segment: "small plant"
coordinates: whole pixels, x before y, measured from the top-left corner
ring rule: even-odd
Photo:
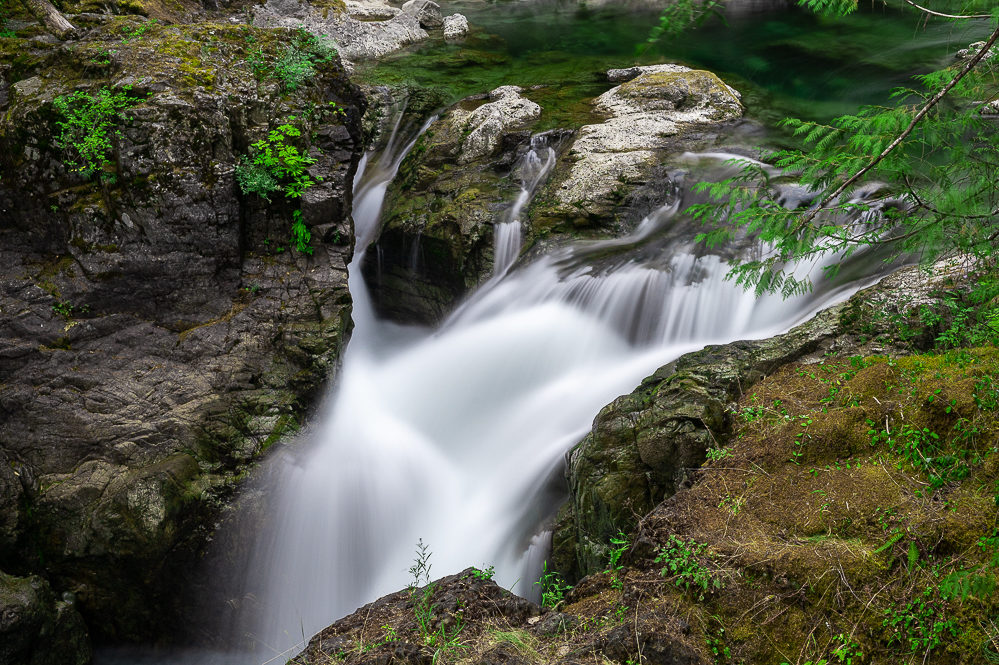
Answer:
[[[706,457],[708,461],[715,462],[732,457],[731,451],[725,448],[711,448],[706,451]]]
[[[604,572],[612,575],[611,586],[616,589],[623,589],[623,582],[620,578],[620,573],[623,569],[623,565],[620,564],[620,559],[630,546],[630,541],[626,535],[620,530],[616,536],[610,538],[610,542],[613,547],[610,552],[607,567]]]
[[[293,91],[316,74],[316,66],[332,61],[336,57],[337,52],[332,42],[327,38],[314,35],[304,30],[300,30],[294,42],[286,48],[276,60],[273,66],[273,72],[285,91]]]
[[[121,135],[118,124],[121,119],[121,112],[137,103],[134,97],[129,96],[130,86],[124,86],[118,91],[113,91],[106,87],[101,88],[95,95],[80,91],[56,97],[52,104],[63,119],[56,122],[58,131],[55,142],[58,147],[68,150],[76,156],[64,162],[71,170],[80,173],[88,179],[99,173],[100,182],[112,184],[116,180],[111,159],[114,138]]]
[[[413,578],[408,588],[412,591],[424,584],[430,583],[430,571],[431,569],[430,558],[432,554],[429,549],[429,546],[423,543],[422,538],[418,540],[416,547],[416,557],[413,564],[409,569],[409,572]]]
[[[486,581],[492,580],[495,574],[495,567],[491,565],[482,569],[473,569],[471,574],[474,579]]]
[[[704,555],[707,545],[703,543],[699,544],[692,540],[685,540],[674,534],[670,534],[667,544],[661,547],[655,562],[665,564],[660,573],[664,577],[674,578],[676,586],[684,588],[689,591],[693,589],[698,590],[698,600],[703,600],[705,594],[713,590],[722,588],[722,581],[718,578],[713,576],[711,572],[700,563],[699,558]]]
[[[283,192],[286,198],[300,198],[304,191],[316,183],[308,172],[308,167],[315,163],[316,159],[301,151],[289,141],[301,137],[301,130],[290,123],[296,119],[292,115],[286,123],[269,132],[267,137],[251,145],[254,152],[252,158],[245,157],[235,171],[236,180],[244,194],[256,194],[270,203],[270,195],[276,192]],[[291,242],[299,252],[312,255],[311,234],[304,224],[301,209],[292,212]]]
[[[557,572],[548,570],[546,561],[543,565],[543,571],[538,581],[533,584],[540,586],[542,591],[541,604],[544,607],[557,608],[563,601],[567,592],[574,588],[565,582]]]
[[[72,317],[74,313],[85,313],[89,312],[89,305],[75,306],[66,301],[61,301],[52,305],[52,310],[61,316],[68,319]]]
[[[121,30],[122,38],[121,42],[125,44],[133,40],[140,41],[146,32],[148,32],[157,23],[157,19],[153,18],[133,28],[124,25]]]

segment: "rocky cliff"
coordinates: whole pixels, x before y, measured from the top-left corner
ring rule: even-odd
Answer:
[[[258,29],[226,22],[177,23],[134,16],[78,14],[78,38],[63,44],[28,26],[0,42],[0,456],[0,568],[30,580],[3,576],[4,606],[38,604],[30,613],[4,612],[2,630],[26,636],[0,662],[85,662],[81,615],[95,640],[150,639],[166,634],[175,618],[175,586],[199,551],[219,499],[278,436],[294,430],[335,368],[351,326],[345,268],[352,248],[351,185],[361,149],[360,118],[366,104],[334,55],[295,31]],[[314,183],[300,199],[244,194],[237,183],[236,168],[262,149],[251,147],[283,123],[301,133],[287,142],[313,161],[306,169]],[[63,624],[77,633],[79,649],[50,653]],[[296,209],[312,239],[300,252],[290,234]],[[103,140],[103,155],[88,173],[87,156]]]

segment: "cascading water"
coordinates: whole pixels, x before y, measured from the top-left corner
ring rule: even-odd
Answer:
[[[518,251],[497,247],[497,274],[435,331],[402,327],[376,319],[359,268],[366,245],[376,232],[383,195],[406,150],[394,152],[397,136],[378,162],[367,158],[356,185],[354,213],[359,249],[349,269],[356,325],[336,388],[309,443],[299,453],[274,460],[267,482],[275,495],[274,531],[262,539],[250,575],[261,579],[256,595],[264,610],[253,625],[243,627],[256,643],[256,663],[293,650],[328,623],[378,596],[403,587],[418,538],[430,545],[434,577],[469,567],[495,565],[497,582],[523,595],[532,596],[547,544],[545,528],[562,498],[549,481],[559,473],[566,451],[586,434],[595,412],[667,361],[706,344],[776,334],[842,294],[826,293],[782,302],[779,297],[754,298],[723,278],[728,267],[717,256],[697,256],[691,242],[677,239],[679,199],[659,209],[626,238],[571,246],[516,270],[509,270]],[[555,154],[536,149],[527,154],[521,195],[511,208],[508,224],[518,224],[521,209],[553,164]]]
[[[521,184],[521,190],[509,210],[504,221],[496,225],[494,244],[494,278],[502,277],[514,263],[520,251],[522,242],[522,227],[521,214],[525,206],[530,202],[538,188],[547,178],[556,161],[556,152],[547,142],[547,137],[543,134],[531,136],[530,147],[519,165]]]

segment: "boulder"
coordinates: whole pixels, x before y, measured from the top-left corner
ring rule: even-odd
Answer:
[[[712,73],[673,64],[610,70],[608,74],[612,82],[622,82],[593,101],[595,109],[608,117],[603,123],[582,126],[569,150],[567,165],[559,171],[539,198],[539,205],[532,211],[550,226],[564,225],[568,219],[577,226],[612,226],[616,209],[627,193],[647,180],[651,171],[667,153],[684,150],[685,137],[704,127],[739,118],[742,114],[739,94]]]
[[[458,40],[466,36],[469,29],[468,20],[463,14],[454,14],[445,18],[443,24],[443,35],[446,40]]]

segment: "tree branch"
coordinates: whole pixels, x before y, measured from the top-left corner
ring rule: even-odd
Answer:
[[[942,89],[927,102],[916,114],[904,131],[891,142],[878,156],[874,158],[863,168],[849,178],[798,223],[797,227],[799,230],[812,221],[820,211],[824,209],[873,168],[882,161],[909,136],[919,123],[939,101],[955,87],[957,83],[967,75],[982,59],[999,38],[999,28],[997,28],[983,47],[973,58],[969,60],[957,75]]]
[[[34,17],[45,26],[48,31],[61,39],[65,39],[75,33],[76,29],[59,11],[49,0],[22,0],[23,4]]]
[[[903,0],[908,4],[913,7],[928,14],[945,18],[962,19],[974,19],[991,18],[992,16],[988,14],[980,15],[954,15],[942,13],[923,7],[910,0]]]

